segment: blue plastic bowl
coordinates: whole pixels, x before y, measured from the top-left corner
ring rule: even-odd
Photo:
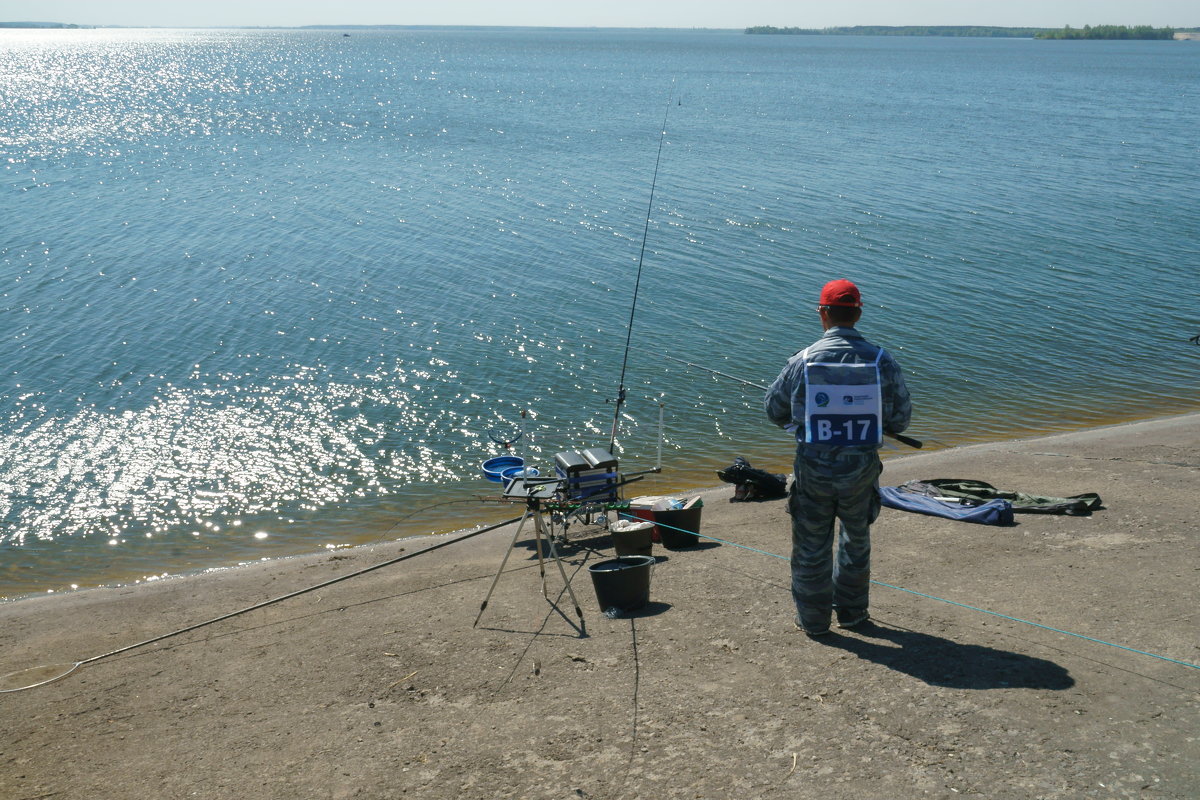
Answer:
[[[484,477],[490,481],[499,483],[502,479],[502,475],[505,470],[524,467],[524,458],[513,456],[501,456],[488,459],[481,464]]]
[[[540,471],[534,467],[517,466],[504,469],[501,474],[502,481],[506,482],[512,479],[520,477],[539,477]]]

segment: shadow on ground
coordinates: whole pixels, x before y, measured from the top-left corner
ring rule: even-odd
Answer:
[[[1052,661],[979,645],[962,644],[940,637],[911,630],[882,626],[871,620],[853,629],[856,637],[834,633],[814,640],[822,644],[845,650],[861,658],[910,675],[930,685],[952,688],[973,689],[1026,688],[1031,689],[1065,690],[1076,684],[1066,669]]]

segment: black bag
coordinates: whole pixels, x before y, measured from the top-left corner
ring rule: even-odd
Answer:
[[[785,475],[772,474],[763,470],[754,468],[743,457],[737,457],[732,465],[716,472],[718,478],[724,482],[735,484],[737,488],[731,502],[742,502],[754,500],[769,500],[784,498],[787,492],[787,480]]]

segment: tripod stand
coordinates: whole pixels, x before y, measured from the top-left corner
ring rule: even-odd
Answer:
[[[526,508],[498,570],[483,601],[473,626],[477,626],[499,581],[501,575],[521,533],[528,521],[532,519],[534,524],[535,544],[538,560],[543,598],[547,598],[545,560],[543,556],[543,540],[548,547],[550,557],[554,560],[573,603],[575,612],[580,621],[581,630],[585,635],[583,615],[578,601],[575,596],[552,537],[546,527],[541,506],[542,501],[551,499],[562,483],[556,479],[514,478],[503,493],[505,497],[515,499],[520,498],[524,500]]]

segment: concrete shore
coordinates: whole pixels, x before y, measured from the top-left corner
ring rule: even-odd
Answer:
[[[471,626],[514,533],[505,528],[153,644],[83,664],[61,681],[0,695],[0,798],[396,798],[888,798],[977,796],[989,798],[1194,798],[1200,795],[1200,634],[1196,608],[1200,572],[1194,507],[1200,475],[1200,414],[888,459],[882,482],[891,486],[913,478],[976,478],[1004,488],[1061,496],[1097,491],[1105,507],[1089,517],[1019,515],[1013,527],[979,526],[885,509],[875,528],[871,625],[812,640],[794,630],[787,561],[789,524],[782,501],[731,504],[732,486],[705,491],[701,533],[760,551],[712,542],[679,551],[656,546],[649,607],[613,620],[600,614],[586,566],[612,553],[603,530],[573,526],[564,564],[584,613],[584,634],[556,569],[548,570],[549,601],[542,596],[530,539],[523,532],[477,628]],[[146,585],[26,599],[0,606],[0,689],[38,676],[18,670],[78,662],[422,549],[440,536],[274,562]]]

